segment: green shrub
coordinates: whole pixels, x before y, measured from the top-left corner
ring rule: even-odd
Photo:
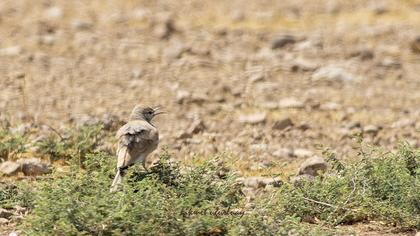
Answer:
[[[100,138],[103,138],[104,134],[102,131],[103,127],[100,123],[99,125],[88,126],[84,126],[80,128],[68,131],[69,132],[63,135],[59,135],[53,134],[47,138],[38,142],[35,144],[38,148],[40,154],[48,155],[52,161],[62,159],[75,162],[81,164],[88,153],[92,153],[97,145]]]
[[[338,163],[336,158],[329,157],[331,169],[326,173],[312,181],[304,180],[295,184],[285,183],[276,194],[275,209],[280,215],[295,215],[301,218],[315,218],[332,225],[351,223],[364,220],[375,219],[383,220],[393,225],[420,229],[420,187],[419,183],[420,163],[420,153],[405,145],[401,145],[397,153],[383,153],[377,150],[368,154],[361,152],[358,160],[353,163]]]
[[[146,174],[132,168],[127,174],[127,178],[132,181],[124,181],[123,191],[112,194],[108,192],[114,172],[114,157],[103,154],[87,154],[85,164],[85,169],[70,175],[61,176],[57,175],[51,180],[40,184],[39,189],[36,194],[35,207],[32,213],[25,220],[22,226],[23,231],[30,235],[43,235],[48,234],[57,235],[108,235],[113,234],[142,235],[152,232],[158,234],[183,235],[188,232],[205,233],[214,228],[223,229],[230,222],[229,218],[219,218],[202,215],[192,216],[185,213],[190,210],[195,211],[238,206],[241,192],[233,177],[222,180],[214,175],[217,168],[210,164],[206,164],[199,168],[181,173],[179,168],[168,164],[165,156],[150,173]],[[198,173],[201,173],[203,178],[195,178]],[[198,227],[197,222],[202,222],[203,227]],[[193,228],[187,225],[197,225]]]
[[[0,127],[0,161],[8,160],[11,155],[19,153],[23,153],[26,150],[25,145],[27,141],[25,137],[23,135],[17,134],[12,134],[8,129]]]

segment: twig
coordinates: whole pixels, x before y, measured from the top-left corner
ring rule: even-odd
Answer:
[[[64,140],[63,136],[55,129],[51,126],[47,124],[44,123],[45,127],[46,126],[59,136],[62,142]]]
[[[304,200],[316,203],[322,205],[334,208],[338,208],[338,207],[328,203],[317,201],[309,198],[303,197]]]

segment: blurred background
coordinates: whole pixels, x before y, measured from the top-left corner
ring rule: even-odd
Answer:
[[[106,0],[55,1],[1,0],[0,6],[0,117],[23,129],[35,125],[48,124],[56,129],[100,121],[119,124],[125,122],[134,104],[161,105],[170,113],[157,119],[156,123],[161,131],[163,146],[167,145],[181,158],[225,152],[233,153],[243,160],[242,165],[251,172],[263,168],[278,160],[290,162],[311,156],[319,152],[319,145],[331,147],[343,156],[352,151],[354,134],[362,134],[365,141],[391,147],[403,139],[419,147],[420,111],[420,1],[410,0],[356,1],[320,0],[304,0],[162,1]]]

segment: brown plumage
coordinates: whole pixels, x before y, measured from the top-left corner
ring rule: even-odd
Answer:
[[[145,166],[147,156],[157,148],[159,141],[159,136],[158,131],[151,121],[156,115],[163,113],[164,112],[158,112],[159,108],[155,108],[136,106],[131,113],[129,122],[127,123],[118,130],[116,136],[118,140],[117,157],[118,158],[117,165],[117,172],[111,187],[111,192],[116,191],[123,178],[126,169],[137,162],[141,162],[145,170],[147,171],[146,164]]]

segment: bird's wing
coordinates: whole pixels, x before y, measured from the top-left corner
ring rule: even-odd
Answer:
[[[118,148],[117,152],[118,160],[118,166],[121,167],[131,164],[134,160],[131,159],[136,157],[147,150],[152,140],[150,138],[151,129],[146,125],[142,123],[138,122],[129,122],[120,128],[117,133],[118,143]]]

